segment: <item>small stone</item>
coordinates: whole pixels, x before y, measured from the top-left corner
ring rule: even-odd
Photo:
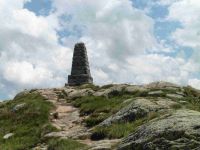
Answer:
[[[54,119],[58,119],[59,117],[59,116],[58,112],[54,112],[49,115],[53,116]]]
[[[179,99],[183,98],[183,96],[178,94],[167,94],[166,96],[171,98],[175,98]]]
[[[58,99],[59,102],[66,102],[66,100],[64,99]]]
[[[12,110],[14,112],[18,111],[19,110],[24,108],[24,106],[25,108],[27,104],[26,103],[22,103],[20,104],[19,104],[15,106],[14,107]]]
[[[180,92],[176,92],[176,94],[184,96],[185,95],[182,91]]]
[[[189,102],[185,101],[179,101],[179,103],[183,104],[187,104]]]
[[[14,133],[10,133],[5,135],[4,134],[3,139],[8,139],[14,135]]]
[[[157,95],[165,93],[164,92],[160,90],[158,91],[152,91],[147,94],[149,95]]]

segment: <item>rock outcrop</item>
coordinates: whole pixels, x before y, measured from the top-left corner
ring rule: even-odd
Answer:
[[[138,128],[138,130],[130,135],[126,138],[123,141],[118,148],[118,150],[157,150],[155,149],[162,150],[170,150],[174,149],[179,150],[196,150],[200,149],[200,112],[189,110],[183,109],[185,110],[179,110],[171,114],[166,115],[162,118],[158,118]]]
[[[154,112],[159,113],[164,112],[168,112],[172,106],[177,105],[177,103],[169,99],[165,98],[149,99],[143,98],[139,98],[135,100],[130,104],[126,107],[124,108],[114,115],[110,117],[101,123],[100,126],[108,126],[114,123],[131,122],[141,118],[145,117],[150,113]]]
[[[87,146],[88,150],[100,150],[104,149],[109,150],[190,150],[200,150],[200,91],[190,87],[184,87],[166,82],[155,82],[145,85],[139,85],[117,84],[103,86],[101,87],[89,84],[78,86],[66,86],[62,88],[26,90],[16,95],[13,101],[4,102],[0,103],[0,119],[12,119],[20,122],[20,116],[15,117],[21,113],[31,115],[39,115],[44,107],[40,108],[40,112],[30,112],[34,106],[34,110],[39,110],[38,105],[52,107],[46,115],[48,123],[41,127],[42,135],[42,140],[38,139],[39,143],[35,143],[35,147],[30,147],[34,150],[43,149],[48,149],[49,143],[44,140],[49,139],[64,139],[76,141]],[[1,121],[0,131],[4,131],[0,136],[0,144],[4,141],[9,142],[10,139],[17,140],[19,135],[16,129],[11,128],[7,128],[7,124]],[[35,100],[39,100],[38,104]],[[17,127],[19,124],[15,124]]]

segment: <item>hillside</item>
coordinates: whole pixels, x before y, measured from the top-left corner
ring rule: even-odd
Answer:
[[[66,87],[58,89],[35,89],[28,91],[21,92],[12,100],[0,103],[0,149],[5,150],[96,150],[108,150],[112,149],[125,150],[184,150],[195,150],[200,149],[200,91],[190,87],[183,87],[167,82],[155,82],[147,85],[129,85],[125,84],[115,85],[106,85],[101,87],[93,85],[84,85],[76,87]]]

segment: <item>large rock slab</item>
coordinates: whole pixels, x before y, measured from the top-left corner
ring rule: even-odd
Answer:
[[[92,95],[97,96],[102,96],[106,97],[119,96],[123,94],[133,94],[139,92],[147,92],[148,90],[148,89],[140,85],[135,85],[119,84],[115,84],[108,88],[103,89],[105,88],[103,88],[97,91]]]
[[[74,89],[69,92],[69,90],[68,89],[64,89],[64,90],[67,94],[69,99],[75,99],[81,97],[93,95],[94,91],[90,89]]]
[[[20,98],[18,97],[22,97],[30,93],[30,91],[29,90],[25,90],[17,94],[14,98],[15,99]]]
[[[143,98],[139,98],[135,100],[133,100],[133,102],[126,107],[122,109],[118,112],[104,121],[99,125],[104,126],[108,126],[112,124],[113,123],[125,122],[129,121],[133,121],[140,118],[147,116],[149,112],[156,112],[167,111],[169,110],[171,106],[176,105],[177,103],[169,99],[165,98],[149,99]]]
[[[118,94],[124,90],[128,85],[124,84],[117,84],[115,85],[114,85],[108,88],[102,89],[98,91],[93,94],[95,96],[105,96],[106,97],[111,96],[111,95],[116,93],[117,94]]]
[[[134,133],[130,134],[127,138],[123,139],[122,143],[119,145],[118,150],[173,150],[196,150],[200,149],[200,112],[195,111],[191,110],[184,109],[182,110],[178,110],[172,114],[165,117],[159,119],[155,119],[148,123],[138,128]]]
[[[159,81],[161,82],[153,82],[144,86],[146,88],[153,89],[157,89],[170,88],[174,89],[179,88],[181,87],[177,85],[169,82]]]

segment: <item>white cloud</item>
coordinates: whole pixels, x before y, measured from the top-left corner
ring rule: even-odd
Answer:
[[[188,83],[189,85],[195,88],[200,89],[200,80],[196,78],[192,79],[190,79]]]
[[[81,41],[85,42],[88,49],[89,59],[92,73],[95,83],[99,84],[114,83],[127,83],[127,82],[140,84],[158,80],[164,80],[184,84],[191,82],[189,79],[193,78],[193,74],[198,71],[198,65],[192,61],[163,55],[160,53],[172,51],[164,47],[162,42],[159,44],[154,35],[154,27],[155,21],[147,15],[144,11],[134,8],[130,0],[103,0],[99,1],[89,0],[55,0],[52,5],[54,10],[47,16],[37,16],[32,12],[24,8],[24,3],[28,0],[1,0],[0,3],[0,61],[4,63],[0,63],[0,84],[5,86],[0,86],[0,90],[3,94],[12,95],[17,92],[15,89],[49,87],[63,86],[67,79],[66,78],[70,72],[72,56],[72,49],[75,42]],[[185,28],[177,30],[174,34],[177,43],[195,47],[199,41],[198,34],[195,34],[199,24],[194,20],[198,18],[199,13],[193,14],[197,11],[198,5],[193,8],[186,9],[184,2],[178,9],[175,8],[179,1],[166,0],[168,1],[160,1],[164,5],[170,5],[170,13],[168,19],[173,20],[180,20]],[[60,37],[57,31],[61,31],[66,30],[66,37]],[[191,18],[187,17],[188,14],[194,15],[193,24],[191,23]],[[186,19],[181,16],[182,10],[186,11]],[[59,43],[60,39],[65,45],[65,47]],[[191,3],[192,8],[196,4]]]
[[[188,47],[192,49],[192,56],[190,59],[194,61],[198,64],[200,63],[199,56],[200,58],[200,27],[199,29],[200,23],[200,1],[194,0],[177,0],[179,1],[174,1],[169,7],[169,14],[167,18],[167,19],[172,21],[176,21],[180,22],[181,26],[180,28],[176,29],[176,31],[172,33],[172,39],[179,45]],[[200,64],[199,66],[198,73],[200,69]]]
[[[5,64],[5,69],[3,72],[3,74],[6,80],[11,82],[14,83],[22,85],[30,85],[34,86],[35,85],[39,85],[46,79],[52,78],[53,76],[51,72],[45,68],[38,67],[34,67],[32,64],[22,61],[24,62],[9,62],[6,66]]]
[[[179,0],[179,1],[172,3],[172,4],[169,8],[169,14],[168,19],[171,20],[179,21],[181,23],[182,27],[178,29],[173,33],[173,37],[177,42],[179,44],[184,46],[188,46],[194,48],[195,48],[198,46],[200,46],[200,28],[199,30],[200,22],[200,2],[197,0]]]
[[[51,14],[47,17],[41,16],[37,16],[32,12],[24,8],[24,4],[28,0],[2,0],[0,3],[0,52],[1,53],[0,58],[1,63],[0,66],[0,83],[5,86],[0,88],[0,96],[3,95],[10,95],[14,96],[18,91],[25,88],[29,88],[54,87],[63,86],[66,81],[67,72],[69,69],[68,65],[72,54],[72,50],[59,44],[59,38],[56,31],[59,27],[59,23],[58,19],[55,15]]]
[[[197,71],[198,68],[195,63],[191,62],[186,62],[185,60],[178,58],[174,58],[166,56],[156,54],[152,54],[150,55],[145,55],[135,58],[129,59],[128,61],[130,65],[129,64],[128,70],[131,70],[131,74],[135,75],[132,80],[136,82],[137,83],[148,83],[154,81],[167,81],[176,83],[180,84],[187,84],[188,77],[189,79],[193,73]]]
[[[93,74],[94,76],[96,81],[95,82],[102,85],[102,84],[106,84],[111,82],[110,78],[109,80],[109,75],[104,72],[103,70],[99,69],[95,69],[93,70]]]
[[[148,57],[143,59],[140,55],[145,56],[146,53],[153,52],[155,53],[160,52],[170,52],[170,50],[165,48],[158,42],[154,36],[153,32],[154,28],[154,20],[146,15],[145,12],[142,11],[133,7],[131,1],[127,0],[123,1],[119,0],[114,0],[108,1],[104,0],[100,1],[86,0],[87,1],[76,0],[72,2],[70,1],[59,0],[54,2],[54,6],[58,9],[57,15],[64,15],[68,18],[64,23],[62,19],[63,28],[68,30],[74,34],[74,29],[80,28],[78,29],[79,37],[76,33],[73,39],[72,36],[63,38],[62,41],[67,45],[74,42],[75,39],[85,42],[87,46],[92,69],[92,73],[94,77],[96,83],[102,83],[99,78],[106,75],[101,72],[107,73],[106,76],[107,80],[120,83],[125,82],[140,82],[156,80],[157,75],[153,78],[147,75],[154,74],[150,70],[155,69],[159,70],[163,66],[155,67],[156,62],[149,69],[149,71],[145,77],[142,72],[141,70],[141,74],[134,72],[132,66],[136,66],[136,68],[141,69],[141,64],[137,66],[137,64],[129,64],[126,59],[140,59],[140,61],[147,61],[144,65],[148,68]],[[135,76],[139,77],[140,76],[144,77],[143,79],[136,79]],[[72,38],[73,42],[69,42]],[[166,60],[166,64],[170,59]],[[158,60],[153,59],[152,61],[156,61]],[[101,68],[99,70],[95,68]]]
[[[4,84],[0,83],[0,89],[4,88],[6,86]]]
[[[65,14],[71,18],[70,21],[63,22],[63,27],[72,32],[76,32],[69,30],[79,27],[81,36],[76,38],[78,40],[80,39],[87,42],[86,38],[94,41],[92,42],[102,46],[99,48],[95,46],[90,48],[99,52],[104,53],[112,59],[125,59],[127,56],[146,53],[148,51],[162,51],[161,46],[154,37],[153,32],[154,23],[153,19],[149,17],[142,11],[133,7],[131,0],[123,0],[125,1],[117,0],[113,0],[109,1],[105,0],[98,1],[88,0],[83,1],[79,0],[69,1],[59,0],[54,2],[55,7],[56,6],[58,11],[60,10],[61,15]],[[67,36],[63,41],[69,42]]]

